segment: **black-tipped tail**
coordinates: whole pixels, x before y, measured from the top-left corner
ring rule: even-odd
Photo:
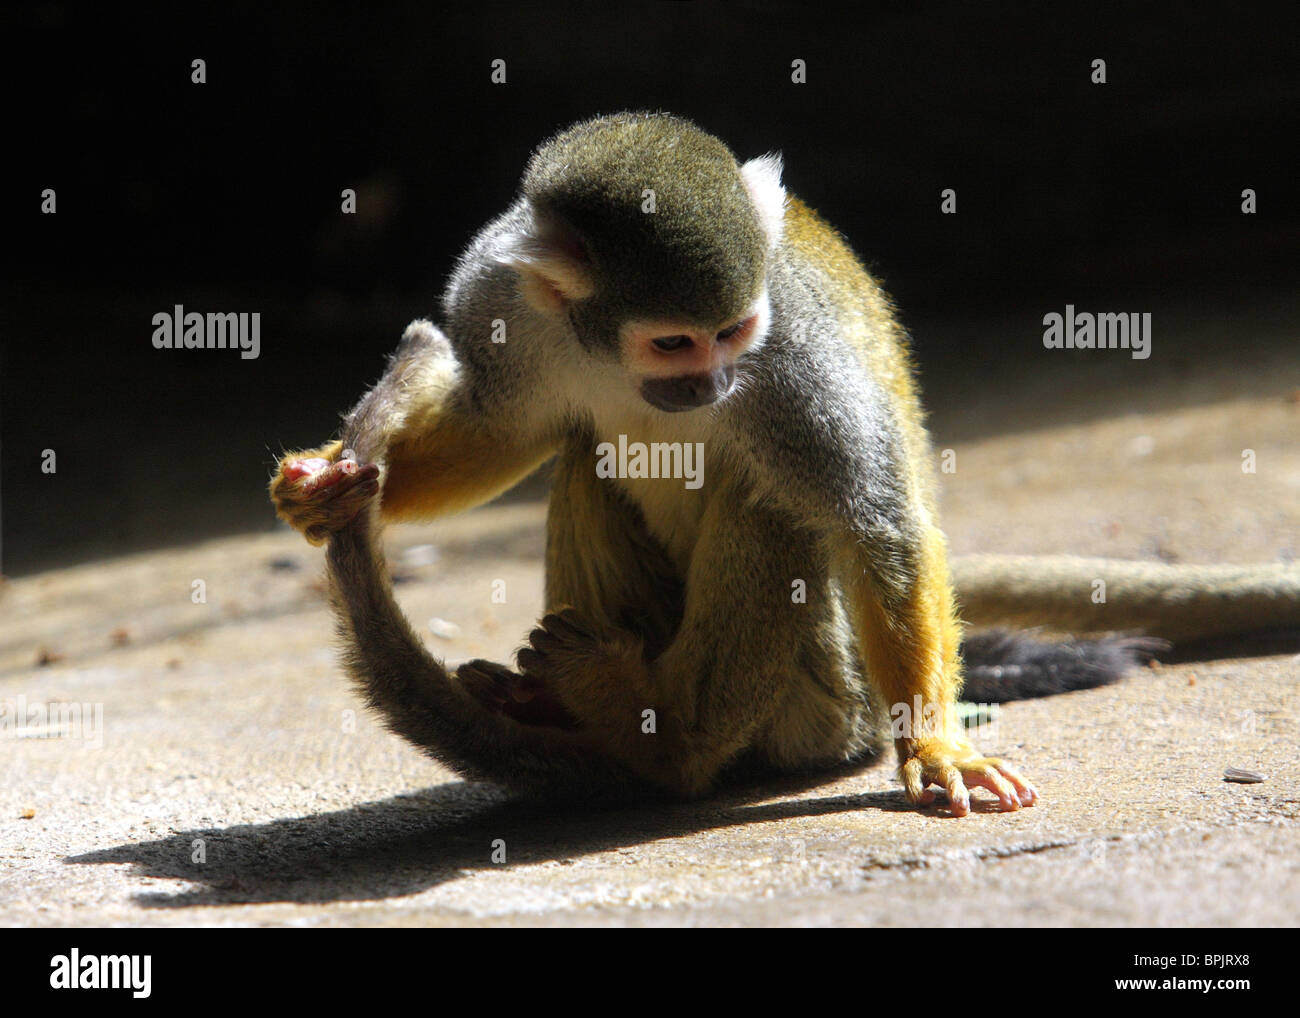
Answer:
[[[960,699],[977,703],[999,703],[1097,687],[1116,681],[1129,671],[1147,663],[1170,646],[1165,640],[1143,637],[1110,637],[1056,641],[1041,640],[1025,633],[1002,630],[988,630],[971,635],[964,640],[962,649],[965,660],[965,680]]]

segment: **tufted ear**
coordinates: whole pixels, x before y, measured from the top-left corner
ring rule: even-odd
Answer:
[[[520,277],[520,291],[527,303],[536,310],[552,314],[564,313],[570,303],[591,297],[595,289],[590,270],[590,262],[580,238],[560,225],[552,223],[540,224],[534,217],[534,227],[507,239],[498,260],[514,269]]]
[[[786,199],[786,191],[781,182],[782,158],[778,152],[769,154],[749,160],[741,168],[741,173],[752,200],[758,212],[761,224],[769,240],[769,248],[775,248],[781,240]]]

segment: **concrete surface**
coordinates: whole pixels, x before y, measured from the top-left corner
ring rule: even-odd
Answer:
[[[968,819],[908,808],[886,765],[815,781],[729,790],[704,802],[564,813],[457,780],[366,716],[335,664],[320,580],[321,554],[287,533],[269,533],[97,563],[8,581],[0,590],[0,706],[8,707],[0,755],[0,922],[21,925],[562,925],[795,924],[840,925],[1293,925],[1300,911],[1300,658],[1288,655],[1143,669],[1118,686],[1007,707],[977,740],[1021,765],[1045,795],[1039,807],[1002,816],[982,800]],[[1037,427],[954,442],[964,422],[939,389],[938,445],[956,450],[958,473],[945,476],[945,520],[955,551],[1066,552],[1207,562],[1294,559],[1300,519],[1300,405],[1275,363],[1244,364],[1219,387],[1169,378],[1156,402],[1125,402],[1112,390],[1083,393],[1080,403],[1114,406],[1110,416],[1039,413]],[[511,653],[541,604],[542,506],[523,501],[389,534],[405,609],[449,661]],[[82,712],[19,727],[13,711],[61,702],[87,705]],[[1224,782],[1230,765],[1268,775],[1259,785]],[[435,616],[460,627],[453,637],[436,637],[424,623]],[[1241,473],[1241,449],[1256,450],[1257,473]],[[492,581],[505,580],[508,604],[490,603]],[[191,601],[194,580],[206,583],[206,603]]]

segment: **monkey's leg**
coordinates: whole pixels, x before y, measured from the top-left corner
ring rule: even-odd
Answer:
[[[570,606],[546,615],[529,636],[529,646],[519,651],[517,658],[521,675],[514,689],[522,685],[528,698],[521,712],[530,717],[538,708],[533,705],[541,698],[541,709],[550,715],[552,702],[558,706],[561,717],[594,737],[606,752],[631,761],[641,756],[638,735],[647,710],[653,711],[657,700],[640,638],[626,631],[604,626]],[[520,710],[509,703],[504,709],[508,714]]]
[[[1038,793],[1019,773],[1000,759],[981,757],[964,737],[954,709],[961,679],[958,652],[960,635],[946,563],[946,550],[941,532],[927,522],[913,546],[900,538],[872,541],[873,552],[854,542],[846,551],[842,570],[867,671],[892,717],[901,778],[909,800],[922,806],[934,800],[930,784],[946,787],[953,815],[964,816],[970,811],[969,786],[983,787],[996,794],[1003,811],[1034,804]],[[889,576],[874,563],[872,554],[890,560]]]
[[[597,477],[592,465],[597,461],[595,440],[586,434],[569,440],[555,462],[547,522],[545,593],[547,611],[555,612],[566,606],[575,608],[603,630],[624,630],[641,638],[646,656],[655,657],[670,643],[681,622],[685,582],[666,552],[648,531],[639,509],[615,484]]]
[[[739,751],[755,746],[760,734],[782,720],[797,729],[810,721],[805,715],[789,716],[789,691],[802,679],[806,660],[821,660],[810,648],[816,640],[816,611],[790,602],[791,581],[817,573],[819,557],[812,534],[793,530],[790,519],[762,506],[747,504],[738,493],[717,491],[702,515],[698,539],[687,571],[682,620],[664,651],[647,662],[640,634],[606,624],[607,612],[563,610],[547,616],[518,660],[524,674],[542,679],[577,720],[579,729],[600,740],[602,751],[654,785],[682,795],[706,792],[720,771]],[[598,578],[589,584],[565,581],[572,593],[603,586]],[[845,730],[847,711],[838,710],[832,724]]]
[[[321,543],[357,516],[378,491],[378,468],[373,465],[359,466],[355,460],[288,456],[280,472],[297,513],[304,516],[307,512],[334,513],[332,525],[314,525],[306,529],[306,536],[314,543]],[[572,727],[572,720],[536,681],[526,680],[500,665],[480,660],[464,664],[458,677],[463,688],[488,708],[527,724]],[[337,455],[339,442],[323,451]]]
[[[521,723],[502,712],[485,706],[471,688],[486,665],[479,661],[463,667],[467,681],[459,682],[424,648],[395,602],[381,552],[371,531],[374,513],[368,509],[331,537],[327,557],[338,629],[345,648],[345,664],[372,707],[382,714],[389,728],[464,776],[494,781],[511,788],[564,796],[636,789],[642,786],[628,769],[601,752],[598,742],[581,731]]]
[[[649,534],[636,507],[611,482],[595,477],[595,442],[589,435],[571,438],[556,460],[548,518],[546,557],[546,615],[519,656],[520,673],[471,661],[472,671],[460,669],[486,703],[525,723],[584,727],[608,746],[620,744],[622,754],[634,753],[643,713],[654,699],[649,684],[646,657],[666,647],[682,618],[682,582],[665,552]]]
[[[567,795],[629,790],[641,787],[632,773],[601,752],[597,741],[573,729],[572,719],[558,712],[558,704],[501,666],[479,661],[463,665],[455,677],[423,648],[393,598],[388,573],[374,532],[376,483],[356,484],[355,461],[328,461],[324,456],[303,458],[286,466],[287,479],[317,495],[322,488],[340,488],[361,503],[361,509],[329,535],[328,562],[333,605],[348,671],[391,729],[461,774],[543,794]],[[321,450],[337,456],[339,449]]]

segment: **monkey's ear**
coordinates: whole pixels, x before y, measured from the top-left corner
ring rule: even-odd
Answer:
[[[759,216],[761,224],[769,240],[770,247],[775,248],[779,243],[782,235],[786,195],[781,179],[783,165],[780,153],[771,153],[749,160],[741,168],[741,173]]]
[[[507,240],[498,260],[514,269],[520,277],[520,291],[526,302],[535,309],[550,314],[562,314],[570,303],[591,297],[595,290],[586,250],[579,238],[561,225],[535,222],[531,230],[516,234]]]

